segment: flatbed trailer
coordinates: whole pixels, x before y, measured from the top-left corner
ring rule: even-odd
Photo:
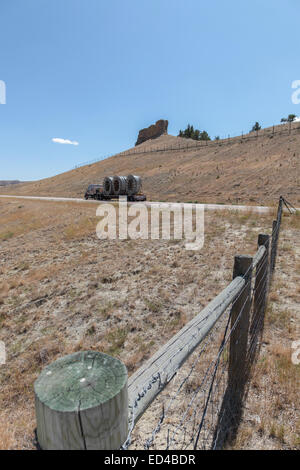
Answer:
[[[127,196],[127,201],[130,202],[135,202],[146,201],[147,199],[145,194],[135,194],[137,195]],[[93,199],[102,200],[119,200],[120,197],[124,197],[124,195],[122,196],[105,196],[102,194],[101,194],[96,197]],[[125,196],[126,198],[126,195]]]
[[[128,177],[120,176],[108,177],[104,178],[103,184],[90,184],[87,189],[84,195],[85,199],[104,200],[118,200],[120,197],[127,196],[127,200],[130,202],[146,201],[146,195],[141,192],[141,179],[139,176],[129,175]]]
[[[120,196],[113,195],[111,195],[107,196],[103,194],[102,188],[97,187],[95,188],[96,185],[90,185],[84,196],[86,200],[89,199],[100,200],[98,201],[105,200],[118,200]],[[140,194],[131,195],[126,197],[129,202],[133,202],[146,201],[146,195],[142,193],[138,193]]]

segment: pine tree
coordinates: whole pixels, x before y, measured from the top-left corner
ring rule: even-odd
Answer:
[[[200,140],[200,132],[197,128],[194,132],[194,134],[192,138],[195,140],[198,140],[196,141]]]
[[[260,126],[259,122],[256,122],[253,126],[250,132],[253,132],[261,130],[261,126]]]
[[[211,140],[208,134],[204,129],[201,133],[200,131],[200,139],[198,140],[202,140],[207,141]]]
[[[188,124],[185,130],[184,131],[180,130],[178,136],[181,137],[186,138],[190,138],[194,140],[211,140],[207,132],[205,131],[201,131],[198,129],[194,129],[193,125]]]
[[[287,118],[283,118],[282,117],[281,122],[285,123],[288,122],[293,122],[297,116],[294,114],[289,114]]]

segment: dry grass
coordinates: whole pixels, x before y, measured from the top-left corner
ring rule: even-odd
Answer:
[[[275,135],[271,139],[268,134],[257,139],[245,140],[237,138],[229,145],[223,144],[178,150],[179,147],[188,143],[194,146],[196,142],[169,135],[164,135],[153,141],[146,142],[132,150],[146,152],[124,156],[117,155],[94,164],[84,166],[44,180],[0,189],[1,194],[53,196],[82,197],[88,184],[98,182],[106,176],[116,174],[140,174],[143,178],[143,187],[149,200],[162,201],[184,201],[240,204],[241,203],[266,205],[271,204],[282,194],[298,206],[300,202],[299,187],[300,161],[299,157],[300,135],[299,131],[293,131],[291,135],[282,132],[282,126],[277,126]],[[151,149],[166,148],[163,152],[150,152]],[[6,231],[3,236],[9,236]]]
[[[18,200],[0,201],[1,233],[14,232],[13,236],[0,241],[1,266],[0,299],[0,339],[6,343],[8,360],[6,365],[0,367],[0,448],[21,449],[32,448],[35,423],[33,383],[44,366],[62,355],[80,350],[91,349],[107,352],[122,358],[131,374],[177,331],[200,311],[231,279],[234,253],[255,253],[257,234],[271,227],[273,214],[259,216],[248,213],[241,217],[231,213],[206,213],[206,236],[204,249],[198,252],[188,252],[184,247],[184,241],[140,240],[111,241],[98,239],[95,233],[96,221],[94,205],[25,201],[20,208]],[[296,398],[294,392],[294,369],[289,367],[286,361],[292,334],[287,327],[294,318],[292,307],[299,298],[300,292],[292,288],[294,298],[289,298],[287,306],[279,304],[293,281],[290,268],[294,254],[288,251],[279,258],[277,271],[286,273],[283,281],[277,273],[274,283],[279,285],[280,299],[273,300],[267,322],[268,360],[263,361],[255,379],[261,390],[269,390],[271,382],[260,382],[260,377],[276,377],[278,390],[282,390],[283,410],[279,415],[269,410],[265,420],[268,435],[272,421],[277,427],[274,433],[291,447],[293,438],[297,442],[295,418],[291,419],[291,400]],[[289,243],[298,229],[295,219],[284,216],[284,243]],[[281,354],[273,350],[277,343],[285,347]],[[250,404],[259,407],[262,403],[251,396]],[[267,437],[266,447],[270,447],[274,438]],[[295,266],[300,266],[298,254]],[[259,431],[250,426],[254,434]]]
[[[243,421],[240,427],[238,435],[233,447],[239,449],[245,432],[247,433],[251,432],[247,440],[244,444],[244,448],[266,449],[299,449],[299,399],[298,395],[300,371],[298,366],[294,365],[291,360],[291,351],[290,347],[284,347],[279,343],[275,343],[268,348],[268,352],[261,354],[252,378],[251,387],[246,406]],[[284,334],[286,337],[286,330]]]
[[[292,216],[286,213],[283,218],[283,226],[279,240],[278,257],[266,315],[264,335],[262,349],[252,379],[243,420],[236,441],[233,446],[234,448],[261,449],[300,449],[300,405],[299,396],[300,374],[300,366],[292,363],[292,351],[291,346],[293,341],[299,340],[300,334],[299,328],[300,320],[300,291],[297,284],[299,274],[300,244],[298,233],[300,227],[299,220],[299,214]],[[290,249],[281,249],[288,246]]]

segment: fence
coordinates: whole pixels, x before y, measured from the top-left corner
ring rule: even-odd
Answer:
[[[200,149],[204,147],[211,147],[229,145],[240,142],[245,142],[258,139],[266,136],[272,138],[276,135],[289,135],[293,132],[300,132],[300,124],[291,122],[287,124],[283,124],[279,126],[275,126],[246,134],[242,133],[241,135],[232,136],[229,135],[226,137],[209,141],[194,141],[191,139],[182,138],[180,143],[172,144],[174,145],[167,144],[163,146],[156,146],[144,148],[139,146],[132,149],[115,154],[104,155],[103,157],[80,163],[72,169],[76,169],[86,165],[93,164],[113,156],[122,156],[141,155],[151,153],[173,151],[187,151],[195,149]]]
[[[269,288],[275,268],[282,214],[284,204],[290,210],[295,208],[280,196],[276,218],[273,222],[271,238],[268,234],[258,234],[258,249],[253,257],[241,255],[235,256],[232,282],[140,368],[128,380],[128,401],[125,405],[125,415],[120,412],[120,403],[124,403],[124,391],[121,399],[109,407],[111,415],[105,416],[105,440],[110,433],[114,436],[112,440],[115,449],[121,446],[123,450],[143,447],[147,449],[219,449],[236,435],[249,385],[251,373],[260,348]],[[88,429],[82,426],[82,417],[79,412],[80,436],[100,435],[90,412]],[[126,440],[117,434],[116,429],[127,427],[127,408],[129,412],[128,434]],[[72,448],[69,437],[65,437],[59,441],[60,448]],[[39,423],[43,418],[37,416],[38,428],[43,428],[43,443],[48,441],[44,438],[47,423]],[[140,419],[151,405],[151,412],[145,424]],[[116,414],[123,417],[121,423],[116,424]],[[62,436],[70,434],[67,424]],[[95,382],[91,381],[92,389],[90,394],[94,394]],[[65,418],[60,417],[58,421],[60,428]],[[72,426],[72,436],[74,435],[76,426]],[[84,448],[88,448],[84,437]],[[159,395],[162,405],[156,399]],[[102,445],[97,441],[97,448]],[[51,419],[52,427],[55,418]]]
[[[290,205],[284,198],[280,197],[276,219],[273,223],[271,241],[268,235],[262,234],[258,235],[258,250],[253,258],[246,256],[235,256],[232,282],[196,317],[179,332],[140,369],[130,378],[128,387],[131,416],[131,425],[129,435],[122,448],[126,449],[130,446],[135,424],[155,398],[176,375],[181,366],[200,344],[200,349],[175,388],[170,392],[154,428],[144,443],[146,450],[154,445],[158,435],[164,431],[158,443],[159,448],[174,449],[221,448],[228,438],[234,438],[241,415],[243,402],[246,394],[252,367],[259,349],[269,288],[275,267],[283,204],[289,209]],[[178,397],[185,392],[185,396],[178,401]],[[177,418],[173,415],[176,410]]]

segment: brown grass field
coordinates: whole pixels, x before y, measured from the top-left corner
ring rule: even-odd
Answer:
[[[142,240],[111,241],[98,239],[95,232],[97,221],[95,205],[11,199],[0,201],[0,275],[0,340],[5,342],[7,350],[7,364],[0,366],[0,449],[33,449],[35,418],[33,384],[43,367],[62,355],[81,350],[92,349],[114,355],[124,361],[130,374],[134,371],[229,283],[231,279],[234,254],[255,254],[258,232],[270,233],[274,213],[259,215],[251,213],[205,213],[205,244],[203,250],[193,252],[184,249],[184,241]],[[231,447],[242,449],[294,449],[300,447],[299,396],[299,367],[291,363],[291,342],[299,339],[300,297],[299,279],[300,267],[299,214],[293,216],[284,213],[276,270],[269,301],[262,349],[256,366],[238,435]],[[138,434],[143,428],[151,412],[151,407],[138,425]],[[161,406],[158,399],[152,406]]]
[[[143,189],[149,200],[160,201],[195,202],[266,205],[273,204],[281,194],[295,205],[300,204],[300,124],[294,122],[290,136],[287,126],[276,126],[274,136],[272,128],[263,129],[257,134],[246,135],[228,141],[212,142],[207,146],[200,143],[198,148],[181,148],[186,145],[195,146],[195,141],[168,135],[164,135],[154,140],[150,140],[128,151],[132,154],[114,156],[93,164],[80,167],[53,177],[30,183],[9,187],[0,187],[0,194],[11,194],[35,196],[49,196],[82,197],[88,184],[102,182],[103,177],[116,174],[120,175],[137,174],[143,177]],[[152,152],[153,149],[165,149],[159,152]]]

